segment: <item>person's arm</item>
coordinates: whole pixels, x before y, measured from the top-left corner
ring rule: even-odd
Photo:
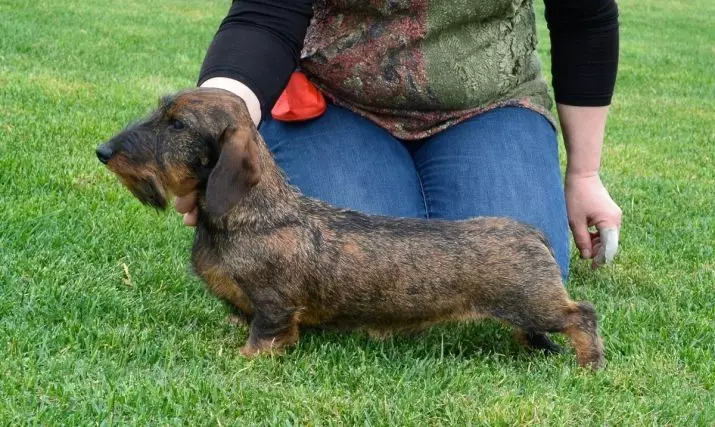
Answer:
[[[550,32],[552,65],[552,80],[557,108],[567,152],[567,163],[565,192],[570,226],[577,246],[583,258],[594,258],[594,265],[601,264],[614,256],[617,249],[622,213],[601,182],[599,174],[602,148],[608,111],[616,81],[619,48],[618,9],[615,0],[545,0],[547,24]],[[591,233],[587,229],[594,225],[599,232]]]
[[[602,147],[608,107],[585,107],[557,104],[567,152],[567,168],[565,180],[565,192],[570,226],[577,246],[583,258],[594,258],[594,266],[610,262],[617,250],[622,214],[621,209],[612,199],[601,181],[599,173]],[[597,233],[588,232],[590,225],[596,227]]]
[[[229,12],[220,25],[206,53],[198,79],[198,86],[222,87],[235,93],[243,98],[251,108],[252,116],[257,125],[260,120],[259,114],[264,117],[269,113],[288,81],[291,74],[297,67],[306,32],[312,16],[312,0],[241,0],[233,2]]]
[[[262,118],[268,115],[288,81],[291,74],[297,67],[306,32],[312,16],[312,0],[240,0],[233,2],[229,12],[220,25],[206,53],[197,83],[201,87],[216,87],[230,91],[243,99],[255,124],[259,124]],[[195,194],[175,199],[175,209],[184,215],[184,225],[195,225],[197,221]]]

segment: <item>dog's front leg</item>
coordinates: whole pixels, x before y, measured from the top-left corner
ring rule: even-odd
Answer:
[[[243,356],[252,357],[263,354],[282,354],[287,347],[295,344],[299,337],[299,328],[295,313],[295,310],[289,310],[273,305],[263,305],[255,310],[250,326],[250,334],[247,343],[242,347],[240,351]]]

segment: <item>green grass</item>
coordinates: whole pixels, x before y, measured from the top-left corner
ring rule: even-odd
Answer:
[[[192,231],[182,226],[178,215],[144,208],[95,160],[94,146],[153,107],[159,95],[193,85],[206,47],[229,2],[176,0],[68,1],[40,2],[0,0],[0,327],[0,425],[175,424],[198,425],[307,424],[446,425],[485,424],[526,424],[715,425],[715,128],[715,4],[711,1],[621,0],[621,68],[604,151],[603,179],[625,212],[621,252],[613,266],[593,272],[575,257],[569,289],[574,298],[591,300],[598,308],[609,364],[604,371],[592,375],[577,369],[571,354],[550,358],[528,354],[512,341],[509,331],[492,323],[438,327],[418,339],[398,338],[378,344],[359,334],[309,334],[284,358],[244,360],[236,352],[247,336],[246,329],[225,323],[226,311],[187,270]],[[541,16],[539,52],[548,66],[548,38]]]

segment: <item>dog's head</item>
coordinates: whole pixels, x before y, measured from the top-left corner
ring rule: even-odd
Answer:
[[[259,182],[261,173],[259,162],[260,139],[244,103],[240,98],[222,89],[196,88],[162,98],[157,109],[146,119],[129,127],[98,147],[96,153],[100,161],[116,174],[137,199],[162,210],[166,207],[168,194],[183,196],[195,190],[205,190],[208,214],[222,216]]]

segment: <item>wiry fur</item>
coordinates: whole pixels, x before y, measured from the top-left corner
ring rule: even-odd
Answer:
[[[199,211],[192,257],[193,269],[216,295],[226,301],[250,323],[250,338],[241,351],[246,355],[279,351],[298,340],[300,325],[364,330],[375,336],[419,330],[441,322],[491,317],[515,326],[524,344],[551,351],[558,350],[545,333],[560,332],[568,335],[581,365],[599,368],[603,362],[603,346],[597,330],[595,309],[588,303],[571,302],[562,284],[559,269],[544,234],[532,227],[507,218],[481,217],[463,221],[426,220],[372,216],[335,207],[304,196],[287,183],[239,98],[220,89],[191,89],[166,99],[147,120],[124,131],[103,146],[113,154],[107,164],[142,202],[164,208],[167,193],[182,195],[197,190]]]

